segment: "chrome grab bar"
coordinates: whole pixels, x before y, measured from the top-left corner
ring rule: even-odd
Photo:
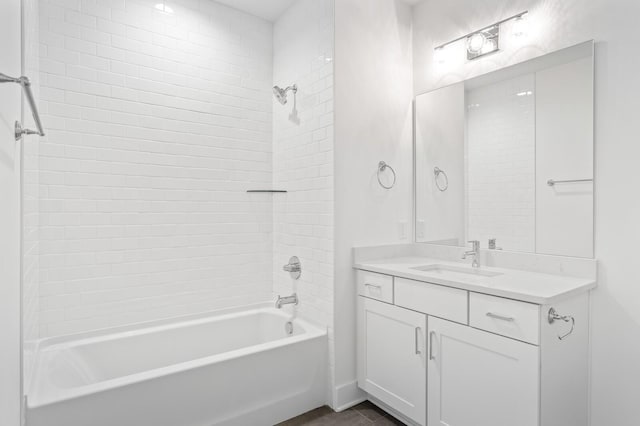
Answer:
[[[549,179],[547,182],[548,186],[555,186],[556,184],[573,183],[589,182],[593,182],[593,179],[584,179],[564,180],[559,180]]]
[[[38,111],[34,96],[31,90],[31,83],[28,77],[24,76],[16,78],[8,76],[0,72],[0,83],[18,83],[22,88],[29,104],[35,124],[37,128],[37,131],[26,129],[24,129],[20,126],[16,126],[16,139],[25,134],[36,134],[43,137],[45,135]]]

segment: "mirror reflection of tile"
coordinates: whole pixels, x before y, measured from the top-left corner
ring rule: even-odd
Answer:
[[[460,83],[420,95],[416,99],[416,238],[418,242],[463,246],[469,240],[480,240],[483,248],[489,248],[489,240],[496,239],[495,247],[511,251],[593,258],[593,43],[588,42]],[[434,167],[445,170],[450,184],[445,192],[438,188],[440,176],[433,173]],[[548,185],[549,180],[562,181],[556,185]]]

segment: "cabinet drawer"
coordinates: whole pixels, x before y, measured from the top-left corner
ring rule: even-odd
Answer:
[[[394,293],[394,301],[396,305],[421,312],[429,315],[446,319],[460,323],[468,324],[468,310],[467,291],[423,282],[399,278],[395,278]]]
[[[389,303],[393,303],[393,277],[391,276],[365,271],[357,270],[357,276],[358,294],[367,297]]]
[[[539,305],[475,293],[470,293],[470,325],[477,328],[501,335],[537,345],[539,341]]]

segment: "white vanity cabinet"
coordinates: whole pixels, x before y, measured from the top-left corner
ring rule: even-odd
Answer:
[[[539,347],[437,318],[429,317],[429,336],[430,345],[428,367],[428,424],[440,426],[536,426],[540,423],[538,417],[539,397]]]
[[[427,378],[426,367],[426,349],[427,315],[365,297],[358,297],[358,378],[359,386],[368,393],[422,426],[426,425],[426,382]]]
[[[588,291],[562,298],[552,305],[534,303],[389,275],[358,270],[358,319],[357,342],[358,386],[369,394],[373,401],[413,424],[425,426],[585,426],[588,422]],[[549,312],[552,308],[561,313],[570,313],[576,325],[564,320],[549,322]]]

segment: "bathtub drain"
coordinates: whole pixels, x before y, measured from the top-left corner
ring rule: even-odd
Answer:
[[[289,321],[285,323],[285,331],[287,335],[292,335],[293,333],[293,325],[291,321]]]

